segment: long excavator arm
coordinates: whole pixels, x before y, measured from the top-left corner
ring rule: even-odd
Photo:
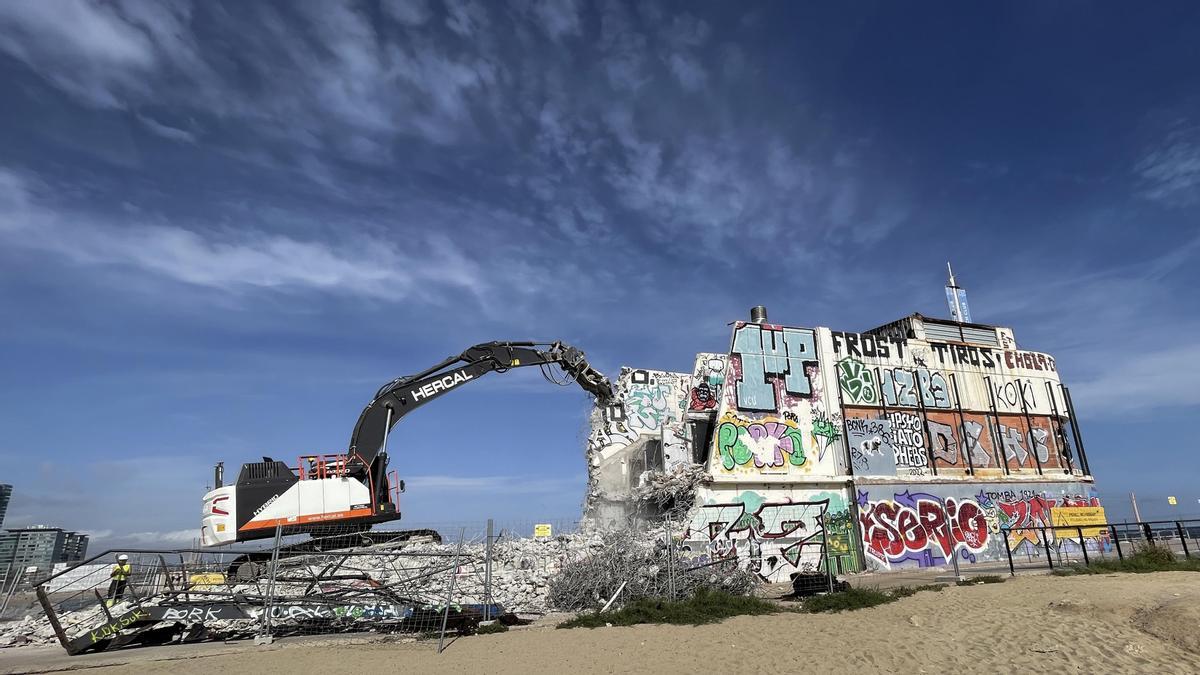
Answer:
[[[216,488],[205,495],[201,532],[202,544],[207,546],[270,536],[275,527],[283,527],[285,534],[316,531],[335,523],[352,531],[401,517],[392,498],[387,473],[387,435],[406,414],[489,372],[503,372],[516,367],[541,366],[548,379],[552,379],[544,368],[557,365],[580,386],[603,403],[615,395],[611,384],[600,372],[591,367],[582,351],[560,342],[491,342],[477,345],[419,373],[396,379],[380,388],[362,412],[354,428],[347,451],[330,468],[323,464],[306,470],[304,466],[294,469],[273,458],[243,465],[235,485],[223,486],[218,476]]]
[[[548,343],[522,342],[490,342],[473,346],[457,356],[451,356],[440,363],[415,375],[399,378],[382,387],[361,414],[352,434],[348,452],[352,464],[371,465],[384,449],[386,435],[399,420],[416,409],[489,372],[503,372],[515,367],[557,365],[585,390],[602,402],[613,396],[612,385],[603,374],[591,367],[582,351],[560,342]]]

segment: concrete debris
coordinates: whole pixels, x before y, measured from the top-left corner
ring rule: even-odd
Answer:
[[[646,596],[688,597],[701,587],[716,587],[735,593],[747,593],[757,581],[753,575],[725,563],[692,569],[664,529],[605,531],[593,528],[545,539],[517,539],[502,535],[492,548],[490,599],[486,590],[487,550],[482,540],[464,544],[456,567],[453,561],[458,542],[409,541],[345,550],[303,554],[281,559],[270,598],[267,578],[188,588],[189,595],[163,587],[138,589],[141,604],[121,603],[105,612],[90,590],[50,598],[59,609],[58,618],[70,639],[105,630],[132,610],[167,606],[136,625],[136,632],[157,643],[251,637],[259,630],[265,607],[270,606],[272,631],[275,636],[301,632],[326,633],[355,630],[437,630],[452,576],[455,584],[450,614],[463,626],[483,619],[479,608],[487,605],[510,620],[560,609],[592,608],[604,604],[624,584],[615,606]],[[45,615],[31,614],[22,620],[0,623],[0,647],[53,644],[58,640]],[[647,495],[684,492],[696,483],[694,477],[683,473],[661,480]],[[237,606],[233,614],[208,611],[206,602]],[[123,636],[135,629],[114,629]]]
[[[655,471],[647,471],[641,477],[638,487],[633,489],[632,496],[636,500],[653,506],[652,512],[659,512],[677,517],[682,515],[693,506],[695,491],[706,476],[705,466],[696,464],[677,465],[671,472]]]
[[[665,532],[648,532],[629,529],[605,532],[592,542],[585,557],[573,559],[563,564],[560,572],[550,580],[548,601],[557,609],[576,610],[600,608],[617,595],[617,606],[642,598],[652,597],[681,599],[691,597],[701,588],[718,589],[737,595],[749,594],[758,582],[755,575],[732,564],[724,563],[696,567],[675,548],[675,544]]]
[[[486,604],[486,545],[480,541],[464,544],[457,569],[453,563],[457,542],[436,543],[427,541],[354,549],[349,557],[340,551],[306,554],[280,560],[272,604],[280,608],[299,603],[320,609],[367,603],[382,607],[414,607],[419,615],[433,615],[443,609],[452,572],[454,577],[453,611],[460,613],[465,606]],[[505,612],[522,616],[546,613],[549,579],[558,573],[564,561],[585,556],[599,540],[599,534],[579,533],[543,539],[516,539],[503,535],[493,544],[491,566],[491,604],[501,606]],[[190,596],[193,602],[245,602],[255,618],[226,620],[209,618],[201,623],[204,637],[227,639],[253,635],[259,624],[258,616],[267,590],[266,578],[255,581],[200,588],[202,594]],[[52,599],[78,608],[59,612],[59,620],[70,638],[105,623],[107,617],[88,589]],[[58,640],[46,617],[39,613],[18,621],[0,622],[0,647],[53,644]],[[292,626],[311,625],[333,617],[347,631],[357,625],[359,630],[380,623],[380,612],[361,614],[291,611],[273,615],[272,626],[282,634]],[[157,594],[139,606],[146,607],[182,601],[182,595],[157,588]],[[123,602],[108,610],[116,618],[134,607]],[[196,633],[195,626],[183,627]]]

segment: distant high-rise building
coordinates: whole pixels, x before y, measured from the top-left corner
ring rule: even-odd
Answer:
[[[89,541],[89,534],[70,532],[65,532],[65,539],[61,559],[56,562],[75,563],[83,561],[86,558]]]
[[[65,562],[69,563],[78,562],[85,558],[89,537],[85,534],[65,531],[60,528],[39,525],[26,528],[11,529],[0,533],[0,575],[5,570],[23,570],[36,567],[39,573],[49,573],[55,563]]]
[[[0,484],[0,527],[3,527],[4,522],[7,510],[13,489],[11,485],[5,484]]]

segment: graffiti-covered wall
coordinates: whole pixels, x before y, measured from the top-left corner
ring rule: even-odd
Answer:
[[[616,381],[616,397],[593,411],[588,446],[589,483],[588,510],[591,515],[612,520],[629,516],[634,491],[647,471],[670,471],[681,465],[691,463],[684,418],[692,392],[692,378],[687,374],[653,370],[623,368]]]
[[[943,484],[916,483],[857,486],[856,493],[859,526],[867,565],[870,570],[948,565],[954,555],[963,563],[1007,560],[1006,544],[1015,556],[1042,556],[1046,545],[1080,548],[1078,532],[1073,529],[1062,531],[1057,538],[1054,530],[1013,529],[1006,540],[1001,528],[1031,528],[1103,523],[1104,517],[1097,494],[1090,485],[1078,482],[1005,484],[1000,482]],[[1108,531],[1083,528],[1084,544],[1093,550],[1108,549]]]
[[[710,468],[714,482],[789,482],[808,477],[829,476],[839,473],[836,444],[841,435],[836,399],[829,399],[817,349],[816,331],[808,329],[739,322],[735,326],[725,374],[725,387],[718,408]]]
[[[799,571],[824,571],[826,559],[836,573],[859,569],[850,511],[844,490],[760,487],[756,489],[717,489],[700,492],[682,538],[683,548],[697,565],[734,557],[766,581],[787,581],[791,573]]]
[[[1072,446],[1068,409],[1053,357],[1036,352],[851,333],[828,331],[824,359],[836,370],[844,417],[852,470],[855,475],[913,477],[940,475],[1082,475],[1083,469]]]
[[[590,476],[589,513],[622,516],[651,513],[631,507],[649,488],[686,496],[686,503],[659,499],[675,517],[686,510],[683,544],[698,561],[735,558],[767,580],[784,581],[796,571],[846,571],[949,564],[957,556],[966,561],[1006,559],[1006,546],[1017,555],[1043,555],[1049,546],[1079,546],[1078,541],[1024,528],[1104,522],[1069,401],[1051,355],[1018,349],[1010,329],[939,321],[915,315],[864,334],[750,322],[734,322],[728,353],[698,353],[691,373],[623,369],[617,380],[618,398],[594,412],[589,440]],[[1109,544],[1100,529],[1090,528],[1085,545],[1102,549]],[[1002,527],[1017,528],[1005,542]]]

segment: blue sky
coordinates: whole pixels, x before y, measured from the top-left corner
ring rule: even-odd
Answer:
[[[0,2],[0,380],[0,481],[16,484],[11,523],[51,522],[131,543],[192,537],[211,464],[343,449],[359,411],[379,385],[486,339],[561,339],[580,346],[610,376],[622,365],[687,370],[695,352],[727,349],[728,324],[761,302],[778,323],[859,331],[915,311],[944,317],[944,263],[953,260],[977,321],[1013,326],[1021,346],[1053,353],[1076,400],[1093,469],[1112,511],[1129,489],[1200,514],[1199,464],[1191,433],[1200,403],[1200,293],[1200,7],[1186,2],[1133,7],[1030,1],[983,7],[857,3],[835,10],[802,3],[430,2],[193,3]],[[403,506],[411,521],[535,520],[575,515],[583,496],[586,395],[544,383],[535,371],[492,376],[407,418],[392,438],[393,460],[409,483]]]

